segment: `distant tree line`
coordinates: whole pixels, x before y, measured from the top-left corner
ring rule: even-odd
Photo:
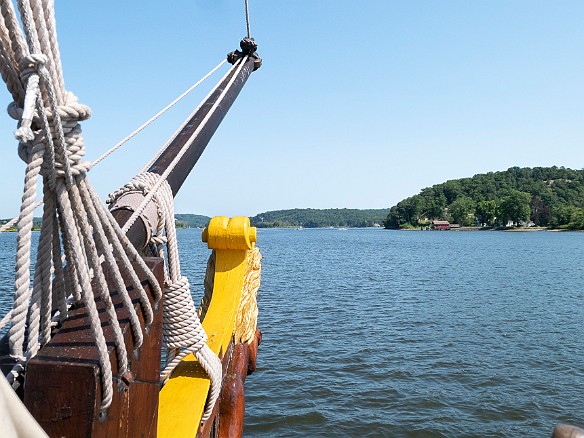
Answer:
[[[202,228],[207,226],[211,218],[206,216],[201,215],[191,214],[175,214],[175,223],[177,228]]]
[[[513,167],[505,171],[476,175],[471,178],[452,180],[424,189],[418,194],[403,200],[391,208],[384,223],[386,228],[392,229],[425,226],[432,220],[445,220],[464,226],[474,225],[481,226],[505,226],[511,222],[517,225],[532,223],[537,226],[565,229],[584,229],[584,170],[575,170],[557,166],[546,168],[541,167],[529,168]]]
[[[175,224],[177,228],[196,228],[194,227],[202,228],[207,226],[210,220],[210,218],[206,216],[193,214],[175,214]],[[33,217],[33,230],[40,230],[42,225],[42,217]],[[5,224],[11,219],[0,219],[0,226]],[[16,224],[8,231],[16,231],[17,229]]]
[[[40,217],[34,217],[33,220],[33,228],[31,228],[35,231],[39,231],[41,229],[42,223],[42,218]],[[0,219],[0,226],[4,225],[9,222],[12,219],[7,218],[3,219]],[[12,232],[17,231],[17,227],[18,226],[14,225],[7,230]]]
[[[251,224],[253,226],[265,228],[276,227],[302,227],[307,228],[330,227],[371,227],[376,225],[382,225],[390,209],[371,209],[367,210],[351,209],[292,209],[290,210],[281,210],[264,212],[250,218]]]

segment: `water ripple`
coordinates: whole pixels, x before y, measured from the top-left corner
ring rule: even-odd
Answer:
[[[577,263],[584,257],[584,233],[413,233],[376,230],[350,230],[340,233],[329,230],[260,230],[258,240],[265,256],[260,297],[260,326],[265,334],[258,358],[259,369],[246,382],[246,436],[392,436],[415,437],[473,436],[548,436],[555,423],[563,421],[584,425],[584,410],[580,401],[584,383],[582,318],[584,314],[581,304],[584,268]]]

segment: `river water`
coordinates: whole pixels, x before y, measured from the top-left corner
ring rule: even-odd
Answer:
[[[246,382],[246,436],[403,436],[407,437],[472,436],[549,436],[556,422],[584,425],[584,331],[583,327],[584,233],[412,232],[365,229],[334,230],[330,229],[278,230],[260,230],[258,239],[264,255],[259,303],[264,342],[260,348],[257,371]]]
[[[509,436],[549,436],[555,423],[564,422],[584,426],[584,288],[584,233],[424,232],[389,231],[377,229],[259,229],[258,243],[264,254],[262,280],[259,297],[260,317],[259,324],[264,336],[258,359],[258,370],[246,380],[246,437],[362,436],[416,437]],[[196,299],[200,300],[208,249],[200,241],[200,230],[178,230],[183,270],[190,277]],[[13,276],[14,233],[0,234],[0,274],[4,280]],[[0,285],[0,307],[9,307],[10,279]]]

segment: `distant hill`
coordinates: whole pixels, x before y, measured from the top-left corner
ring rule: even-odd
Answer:
[[[575,170],[555,166],[547,168],[542,167],[528,168],[513,167],[505,171],[478,174],[472,177],[453,180],[422,189],[420,193],[401,201],[391,208],[385,222],[385,228],[398,228],[419,227],[434,219],[448,220],[461,225],[475,225],[504,226],[511,222],[518,224],[532,223],[537,226],[572,229],[584,229],[584,170]]]
[[[211,218],[206,216],[201,215],[191,214],[175,214],[175,221],[177,228],[193,228],[197,227],[202,228],[207,226]],[[42,217],[35,217],[33,220],[33,225],[35,229],[40,229],[42,222]],[[11,219],[0,219],[0,226],[6,223]]]
[[[267,228],[274,227],[303,227],[307,228],[328,227],[371,227],[376,224],[381,225],[389,212],[389,209],[370,209],[366,210],[352,209],[293,209],[289,210],[281,210],[264,212],[250,218],[252,226]]]
[[[193,214],[175,214],[175,219],[177,228],[193,228],[197,227],[202,228],[207,226],[211,218],[206,216]]]

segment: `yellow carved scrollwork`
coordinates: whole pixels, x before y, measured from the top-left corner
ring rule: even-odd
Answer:
[[[253,324],[255,333],[257,313],[255,298],[259,284],[259,262],[261,255],[255,247],[256,237],[256,228],[250,226],[248,217],[214,217],[203,231],[202,240],[214,251],[215,262],[211,296],[203,300],[201,315],[202,323],[208,337],[207,345],[222,358],[232,338],[236,322],[247,319],[248,329],[242,329],[238,342],[248,342],[244,338],[250,330],[249,324]],[[197,418],[201,418],[210,383],[208,378],[192,354],[178,365],[174,372],[160,393],[158,432],[159,437],[195,437],[199,424]],[[247,298],[242,301],[242,292],[245,286],[252,291],[253,303]],[[252,318],[237,314],[243,312],[251,312]],[[237,324],[242,328],[245,321]],[[246,309],[240,308],[246,302]]]

